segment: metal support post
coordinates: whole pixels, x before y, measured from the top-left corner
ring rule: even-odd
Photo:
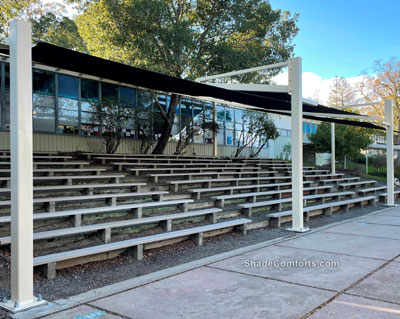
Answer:
[[[331,123],[331,173],[334,174],[335,174],[335,165],[336,161],[335,154],[335,123]]]
[[[298,232],[304,232],[309,230],[309,227],[304,227],[303,218],[303,151],[302,128],[302,61],[300,57],[290,59],[289,64],[289,74],[292,85],[291,104],[291,125],[292,135],[291,139],[292,145],[292,227],[287,230]]]
[[[384,105],[385,109],[385,120],[388,124],[386,132],[386,139],[387,151],[386,155],[387,159],[387,206],[395,206],[394,197],[394,144],[393,121],[393,100],[386,100]]]
[[[10,120],[11,150],[11,300],[2,304],[2,306],[14,312],[20,311],[40,304],[45,302],[33,297],[33,180],[32,115],[32,84],[31,23],[15,19],[11,23],[10,60]]]

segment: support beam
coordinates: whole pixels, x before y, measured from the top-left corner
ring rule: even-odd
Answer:
[[[291,105],[291,122],[292,136],[291,140],[292,146],[292,227],[287,230],[298,232],[304,232],[309,230],[309,227],[304,228],[303,217],[303,150],[302,127],[302,61],[300,57],[295,58],[289,60],[289,76],[292,84]]]
[[[386,154],[387,158],[387,206],[395,206],[394,197],[394,145],[393,122],[393,100],[385,100],[385,121],[389,123],[387,127],[386,134],[386,138],[387,150]]]
[[[369,165],[368,160],[368,146],[366,150],[366,156],[365,154],[366,160],[366,173],[368,176],[369,172],[368,165]]]
[[[11,300],[3,306],[15,312],[37,305],[37,300],[33,296],[33,169],[32,126],[32,86],[31,23],[16,19],[11,22],[10,65],[10,136],[11,142]]]
[[[335,165],[336,161],[335,154],[335,123],[331,123],[331,168],[332,174],[335,174]]]

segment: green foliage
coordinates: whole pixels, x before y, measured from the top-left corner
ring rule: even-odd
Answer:
[[[372,130],[358,127],[339,124],[335,124],[335,145],[336,157],[339,159],[344,159],[345,155],[350,158],[355,158],[359,155],[360,151],[367,148],[372,142]],[[311,142],[312,149],[317,153],[331,153],[331,127],[330,123],[322,123],[318,125],[316,133],[310,135],[309,138]]]
[[[78,32],[75,22],[69,18],[65,16],[66,13],[64,5],[57,3],[45,3],[40,0],[20,0],[16,1],[10,0],[3,0],[0,9],[0,36],[6,37],[9,36],[9,20],[16,18],[20,18],[32,22],[32,38],[40,40],[71,49],[86,52],[86,47]]]
[[[386,167],[386,155],[385,155],[379,154],[381,155],[376,155],[370,158],[370,164],[372,165],[376,168],[378,173],[380,173],[380,169]]]
[[[175,76],[193,79],[197,77],[285,60],[291,56],[294,47],[292,41],[298,30],[296,24],[298,15],[292,16],[287,11],[273,10],[268,2],[261,0],[230,0],[222,1],[200,0],[196,1],[188,0],[101,0],[92,2],[76,20],[82,37],[85,41],[91,54],[150,69]]]
[[[127,127],[129,119],[134,118],[134,109],[130,103],[122,101],[118,99],[104,99],[100,102],[95,102],[91,103],[91,107],[92,111],[90,119],[91,123],[99,128],[102,132],[107,153],[112,154],[117,150],[121,140],[123,129]]]
[[[268,140],[274,140],[280,135],[272,119],[265,113],[250,111],[245,111],[243,114],[243,119],[245,124],[236,142],[237,144],[237,148],[234,156],[236,157],[240,155],[243,150],[247,147],[251,148],[251,152],[250,157],[256,157],[265,146],[268,146]]]

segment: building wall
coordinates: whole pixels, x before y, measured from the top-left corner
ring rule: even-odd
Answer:
[[[39,152],[105,152],[103,139],[98,137],[74,136],[68,136],[55,134],[33,133],[33,150]],[[213,156],[213,144],[190,144],[187,149],[186,155],[190,155],[194,153],[198,155]],[[123,139],[116,153],[140,153],[140,141],[129,139]],[[284,142],[280,136],[277,140],[272,142],[268,148],[261,151],[258,157],[279,158],[280,153],[274,149],[279,148]],[[10,150],[10,133],[4,131],[0,133],[0,150]],[[218,146],[218,156],[233,156],[235,152],[236,148],[231,146]],[[176,142],[169,142],[164,154],[174,154],[176,147]],[[250,156],[250,148],[243,150],[241,156]]]

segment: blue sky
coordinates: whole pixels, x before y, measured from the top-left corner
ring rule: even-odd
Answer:
[[[301,28],[294,42],[296,43],[295,54],[303,58],[303,72],[313,72],[325,79],[331,78],[335,76],[352,77],[360,75],[362,71],[371,68],[375,60],[387,60],[391,57],[400,57],[400,1],[392,0],[367,0],[363,1],[359,0],[270,0],[273,10],[278,8],[300,14],[298,26]]]

